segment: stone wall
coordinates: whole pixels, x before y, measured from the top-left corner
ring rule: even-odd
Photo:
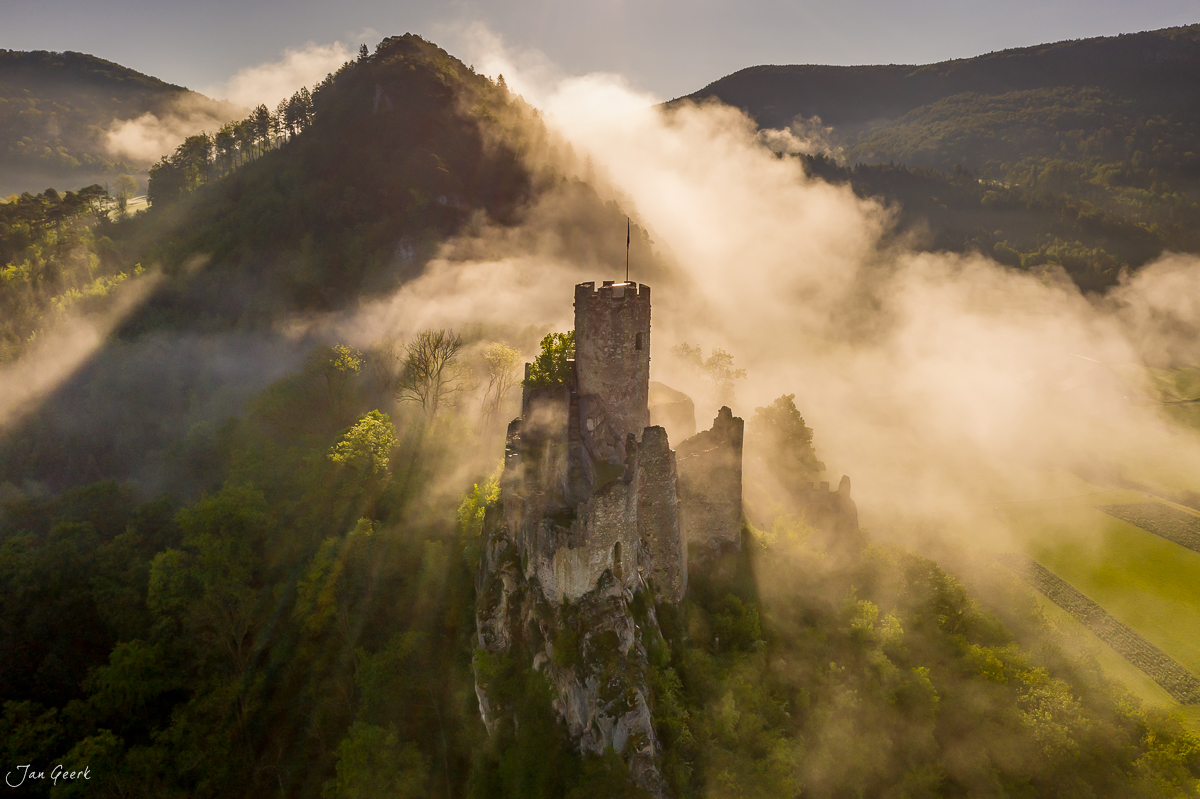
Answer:
[[[851,498],[851,485],[849,476],[843,475],[836,491],[831,491],[828,481],[810,485],[799,493],[798,504],[806,522],[813,528],[824,535],[828,545],[856,544],[859,533],[859,525],[856,505]]]
[[[538,529],[536,554],[527,565],[529,576],[536,576],[545,596],[553,602],[576,601],[595,588],[606,571],[611,571],[615,583],[631,588],[638,569],[639,543],[637,517],[637,492],[635,486],[618,480],[604,489],[578,508],[569,531],[557,527],[549,520],[543,520]]]
[[[566,384],[525,389],[523,416],[512,425],[506,449],[506,473],[511,470],[513,479],[519,478],[522,483],[521,492],[535,503],[535,512],[551,515],[571,506],[570,475],[570,438],[569,434],[571,399],[570,388]]]
[[[598,290],[593,282],[578,284],[575,288],[575,330],[577,391],[581,398],[591,395],[600,398],[609,426],[619,442],[623,442],[629,433],[638,436],[649,425],[648,396],[650,351],[650,288],[644,285],[605,282]],[[587,417],[580,420],[586,427]]]
[[[696,546],[704,550],[727,551],[740,549],[742,520],[742,463],[744,420],[733,416],[729,407],[722,407],[710,430],[699,433],[680,444],[676,451],[678,475],[679,519],[683,540],[688,547]]]
[[[687,573],[686,552],[679,523],[677,489],[677,474],[675,454],[670,448],[666,431],[661,426],[645,428],[642,440],[637,448],[635,481],[638,493],[637,523],[639,539],[651,565],[651,575],[660,600],[671,602],[681,602],[687,587]]]
[[[660,600],[678,603],[686,593],[687,579],[685,549],[679,525],[675,458],[662,427],[646,427],[641,443],[630,442],[627,468],[623,477],[610,483],[576,508],[568,527],[553,518],[541,518],[527,535],[526,566],[527,576],[536,577],[546,596],[554,601],[576,601],[595,588],[606,571],[611,570],[614,583],[632,588],[638,572],[653,580]]]

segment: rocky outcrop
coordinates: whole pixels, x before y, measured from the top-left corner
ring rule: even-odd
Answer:
[[[521,416],[509,426],[499,501],[486,512],[476,603],[478,646],[475,664],[478,703],[490,734],[502,723],[516,723],[515,708],[507,705],[498,663],[543,674],[552,688],[553,707],[581,752],[602,754],[611,748],[628,764],[631,782],[659,797],[666,793],[659,769],[660,751],[653,724],[653,700],[647,686],[647,642],[661,638],[655,604],[681,602],[687,590],[687,554],[681,520],[688,518],[699,540],[715,549],[740,543],[742,422],[723,407],[712,430],[689,438],[676,455],[665,427],[649,424],[650,288],[633,284],[584,284],[575,290],[575,359],[566,361],[566,379],[558,385],[524,385]],[[694,427],[694,414],[677,399],[672,424]]]
[[[477,629],[479,650],[491,657],[513,657],[542,674],[553,688],[553,706],[581,752],[601,755],[611,748],[628,764],[631,782],[659,797],[665,796],[665,786],[658,768],[660,745],[654,730],[651,703],[646,681],[648,636],[660,636],[653,601],[635,602],[635,595],[650,592],[636,563],[645,561],[645,553],[635,551],[629,559],[635,564],[626,578],[618,574],[620,558],[604,569],[594,586],[574,601],[550,601],[537,576],[526,575],[519,549],[500,506],[490,509],[485,520],[485,539],[477,585]],[[505,706],[476,656],[476,692],[484,722],[491,734],[505,718],[512,718],[515,708]],[[642,609],[642,618],[637,618],[635,603]]]

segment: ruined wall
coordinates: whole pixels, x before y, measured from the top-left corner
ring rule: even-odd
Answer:
[[[606,570],[611,570],[614,583],[631,588],[636,584],[637,574],[653,579],[660,600],[677,602],[683,598],[687,585],[686,554],[678,519],[677,478],[674,453],[669,446],[666,433],[661,427],[645,428],[642,443],[630,442],[626,473],[577,507],[568,528],[553,519],[542,519],[533,531],[528,551],[527,575],[536,577],[548,599],[575,601],[596,587]]]
[[[710,430],[699,433],[680,444],[675,452],[678,474],[679,519],[683,540],[688,547],[696,546],[706,550],[726,551],[740,549],[742,518],[742,463],[744,420],[733,416],[729,407],[722,407]]]
[[[843,475],[836,490],[831,492],[828,481],[810,485],[799,493],[798,504],[807,524],[820,534],[826,546],[835,548],[842,545],[853,546],[861,542],[856,504],[851,498],[851,484],[849,476]]]
[[[570,487],[570,420],[571,396],[569,384],[526,388],[523,398],[523,416],[511,425],[506,450],[506,474],[511,471],[511,479],[521,481],[520,491],[532,504],[531,510],[551,516],[571,506]]]
[[[595,588],[606,571],[611,569],[614,582],[622,587],[632,587],[638,570],[639,547],[636,485],[617,480],[579,507],[569,529],[556,526],[552,520],[542,520],[536,533],[537,546],[527,566],[527,576],[536,576],[546,597],[556,603],[565,599],[576,601]]]
[[[618,442],[624,442],[628,434],[639,436],[649,424],[648,398],[650,351],[650,288],[644,285],[605,282],[598,290],[592,281],[575,286],[575,326],[577,391],[580,397],[598,396],[608,425]],[[580,421],[586,431],[589,417],[583,416]]]
[[[636,453],[636,471],[635,482],[638,494],[637,522],[639,540],[652,566],[651,573],[659,598],[664,601],[675,602],[681,601],[687,589],[687,571],[686,552],[679,522],[677,490],[677,474],[675,454],[670,448],[666,429],[655,426],[646,428]]]

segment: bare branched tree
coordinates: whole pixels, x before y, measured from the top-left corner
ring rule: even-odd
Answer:
[[[422,330],[407,344],[397,394],[400,401],[419,402],[427,418],[433,419],[441,407],[453,398],[462,388],[455,362],[463,344],[461,337],[452,330]]]

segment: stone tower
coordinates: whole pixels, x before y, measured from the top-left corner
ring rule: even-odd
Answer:
[[[602,419],[593,411],[598,410],[611,432],[622,445],[618,462],[624,459],[623,444],[630,433],[640,439],[644,429],[650,425],[648,405],[650,352],[650,288],[644,285],[606,281],[598,290],[592,282],[577,284],[574,299],[577,391],[580,398],[595,398],[580,409],[585,425],[591,420],[593,430]]]

